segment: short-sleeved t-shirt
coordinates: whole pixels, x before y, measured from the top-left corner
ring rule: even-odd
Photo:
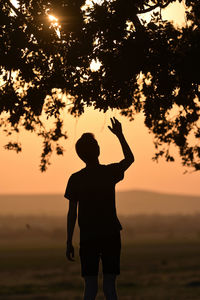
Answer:
[[[78,205],[78,222],[80,229],[80,240],[84,240],[116,233],[120,231],[122,227],[117,217],[115,201],[115,184],[124,178],[124,170],[121,163],[113,163],[115,164],[103,165],[99,164],[92,167],[86,167],[71,175],[68,182],[64,196],[71,201],[77,201]]]

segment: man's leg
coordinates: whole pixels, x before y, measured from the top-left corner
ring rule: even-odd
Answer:
[[[103,268],[103,289],[106,300],[117,300],[116,283],[116,278],[120,273],[120,262],[121,244],[121,240],[120,233],[116,233],[116,234],[110,236],[106,238],[102,246],[102,254],[101,256]]]
[[[97,294],[98,288],[98,277],[96,276],[85,276],[84,279],[85,283],[84,294],[84,300],[95,300]]]
[[[116,279],[116,275],[114,274],[104,274],[103,277],[103,291],[106,298],[106,300],[117,300],[118,298],[117,299],[116,284],[115,286]]]
[[[98,244],[96,240],[88,240],[90,241],[81,242],[80,245],[80,250],[79,250],[81,265],[81,274],[85,282],[84,295],[84,300],[94,300],[96,297],[98,289],[98,275],[99,265],[100,255],[98,249]]]

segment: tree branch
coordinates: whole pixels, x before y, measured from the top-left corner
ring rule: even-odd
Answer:
[[[163,5],[158,4],[160,3],[155,4],[157,5],[151,6],[149,8],[142,10],[140,10],[136,13],[139,14],[143,14],[151,11],[159,7],[162,9],[166,8],[172,1],[173,0],[169,0]]]
[[[22,17],[23,17],[23,16],[12,3],[9,1],[9,0],[4,2],[14,11],[17,16]]]
[[[136,15],[138,14],[133,14],[131,19],[132,19],[134,25],[136,29],[136,32],[142,32],[143,31],[144,33],[144,29],[142,25],[138,16]]]

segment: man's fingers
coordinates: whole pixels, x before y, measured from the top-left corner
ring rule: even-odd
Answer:
[[[110,118],[111,123],[112,127],[110,126],[107,127],[111,130],[112,133],[117,134],[117,133],[122,131],[121,123],[114,117],[112,118]]]
[[[66,257],[69,259],[67,260],[74,261],[73,257],[74,259],[74,250],[73,246],[71,247],[69,247],[66,251]]]
[[[112,124],[113,127],[114,125],[114,121],[111,117],[110,119]]]
[[[70,255],[70,260],[73,261],[74,261],[73,257],[74,259],[74,249],[72,249]]]
[[[68,260],[73,261],[75,260],[72,258],[71,259],[71,255],[70,257],[69,255]]]
[[[67,258],[71,261],[75,261],[74,260],[71,256]]]
[[[116,123],[121,124],[118,119],[117,119],[114,117],[113,117]]]
[[[121,125],[121,124],[118,119],[117,120],[114,116],[112,119],[111,117],[111,121],[113,126],[116,125]]]
[[[74,254],[71,255],[71,253],[67,253],[67,258],[68,258],[68,260],[70,260],[70,261],[74,261],[74,259],[72,257],[74,257]],[[71,256],[73,256],[71,257]]]

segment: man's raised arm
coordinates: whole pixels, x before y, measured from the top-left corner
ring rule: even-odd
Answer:
[[[121,123],[120,123],[115,117],[110,119],[111,121],[112,126],[113,127],[109,126],[108,127],[112,133],[116,135],[119,140],[120,143],[123,151],[124,157],[123,161],[121,162],[123,166],[124,170],[128,169],[130,165],[134,162],[134,156],[123,134],[122,129]]]

